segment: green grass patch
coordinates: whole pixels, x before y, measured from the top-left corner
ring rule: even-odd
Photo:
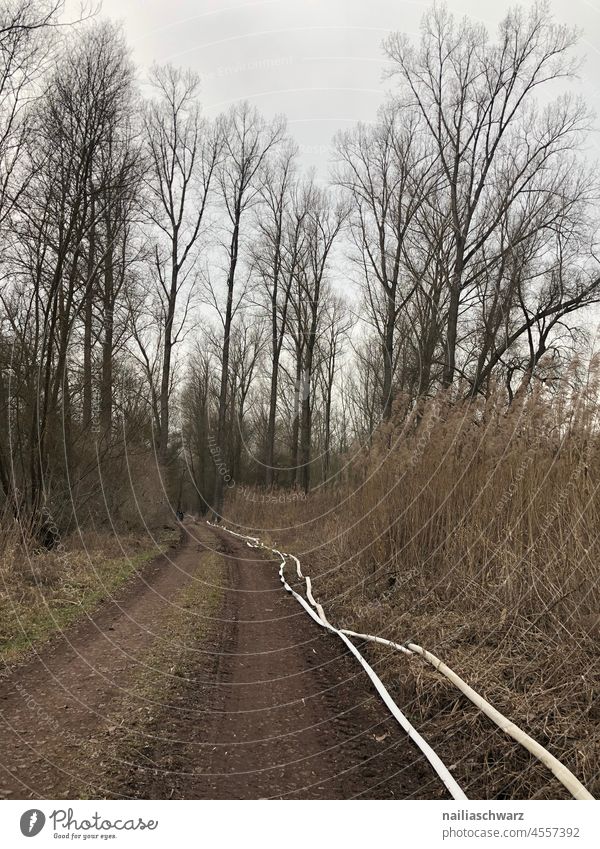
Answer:
[[[5,548],[0,560],[0,659],[11,664],[21,659],[32,647],[44,642],[63,630],[111,596],[151,559],[164,553],[179,540],[179,531],[169,529],[154,540],[132,537],[96,537],[84,547],[78,538],[66,542],[63,549],[57,552],[26,551],[21,548]]]

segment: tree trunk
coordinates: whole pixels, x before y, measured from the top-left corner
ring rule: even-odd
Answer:
[[[169,427],[170,412],[169,407],[169,400],[171,376],[171,366],[173,342],[173,327],[177,294],[178,278],[178,264],[177,235],[173,241],[171,273],[171,282],[168,301],[166,318],[160,396],[160,411],[159,458],[161,465],[166,465],[168,461]]]
[[[294,390],[294,405],[293,409],[294,413],[292,429],[291,460],[291,482],[292,486],[300,484],[299,456],[299,439],[300,429],[301,407],[300,401],[301,395],[302,369],[302,357],[301,352],[297,347],[296,356],[296,368]]]
[[[93,282],[95,274],[95,203],[92,195],[91,204],[91,222],[89,234],[89,246],[84,313],[83,371],[83,398],[82,425],[84,432],[88,432],[92,425],[93,410],[92,393],[92,343],[93,301],[95,293]]]
[[[267,487],[271,487],[274,479],[274,461],[275,435],[277,403],[279,358],[276,344],[273,351],[273,357],[270,389],[269,412],[267,435],[266,458],[265,481]]]
[[[222,365],[220,385],[216,447],[217,451],[216,461],[218,465],[216,469],[215,488],[213,503],[213,516],[217,519],[221,518],[224,499],[224,482],[226,450],[225,442],[226,420],[226,414],[228,399],[228,379],[230,348],[230,337],[233,313],[233,297],[239,245],[239,230],[241,213],[239,208],[236,213],[230,249],[230,264],[227,283],[227,299],[224,326],[224,336],[222,356]]]
[[[460,296],[464,263],[464,241],[463,237],[457,237],[457,253],[452,278],[450,293],[446,342],[446,356],[442,380],[442,388],[446,389],[453,385],[456,361],[456,347],[458,327],[458,318],[460,302]]]
[[[108,440],[110,436],[112,421],[113,393],[113,349],[114,327],[114,261],[113,238],[111,223],[107,215],[106,228],[106,244],[103,305],[104,309],[104,323],[102,347],[102,373],[100,397],[100,420],[103,437]]]
[[[383,380],[382,403],[382,412],[384,420],[388,420],[392,412],[392,377],[394,349],[395,311],[395,294],[390,291],[386,292],[387,305],[383,344]]]
[[[311,438],[312,418],[310,389],[309,383],[310,379],[310,374],[307,369],[302,376],[302,393],[301,416],[300,441],[300,468],[301,476],[300,480],[302,488],[306,494],[310,491],[310,482]]]

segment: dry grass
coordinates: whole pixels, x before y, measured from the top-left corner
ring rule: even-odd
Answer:
[[[558,390],[533,392],[507,409],[498,395],[485,402],[451,405],[440,397],[381,429],[370,452],[358,449],[335,489],[314,493],[307,501],[264,504],[237,494],[227,512],[242,524],[298,553],[331,620],[344,626],[401,641],[412,639],[436,653],[491,702],[564,761],[596,796],[600,796],[599,669],[597,649],[600,624],[600,444],[597,370],[582,376],[575,365]],[[422,659],[409,659],[376,646],[367,650],[404,707],[446,761],[455,765],[454,773],[470,796],[488,798],[553,798],[565,796],[565,790],[519,746],[510,741]]]
[[[114,593],[132,573],[150,559],[162,553],[179,538],[179,531],[165,529],[153,538],[149,535],[112,535],[105,531],[100,533],[83,532],[64,539],[58,547],[49,551],[23,536],[19,527],[5,524],[0,540],[0,658],[6,663],[16,662],[35,644],[48,639]]]

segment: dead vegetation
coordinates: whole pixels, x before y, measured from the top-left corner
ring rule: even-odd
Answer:
[[[106,530],[96,533],[89,530],[75,533],[61,541],[51,550],[42,547],[36,539],[29,536],[15,523],[5,523],[0,543],[0,658],[6,663],[16,662],[34,645],[59,633],[84,613],[108,598],[138,569],[148,560],[162,553],[179,539],[178,529],[165,527],[158,533],[110,535]]]
[[[398,409],[390,424],[380,431],[369,453],[359,448],[349,461],[343,485],[312,494],[307,501],[264,504],[239,495],[229,504],[227,514],[264,537],[283,543],[300,557],[331,620],[346,627],[403,642],[412,639],[435,653],[494,705],[562,760],[596,795],[600,795],[600,735],[598,731],[598,627],[600,608],[600,523],[597,364],[584,374],[575,362],[559,387],[530,390],[507,407],[500,395],[476,402],[451,404],[440,396],[409,412]],[[557,798],[566,793],[550,773],[485,719],[450,683],[420,660],[369,645],[366,649],[410,715],[471,796],[487,798]]]

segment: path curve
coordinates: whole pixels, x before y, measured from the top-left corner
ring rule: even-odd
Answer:
[[[219,552],[222,605],[202,638],[188,633],[186,652],[192,659],[183,676],[169,676],[168,669],[156,670],[160,687],[150,721],[130,725],[136,745],[122,756],[98,762],[98,788],[109,787],[108,796],[146,798],[448,798],[445,790],[422,756],[382,706],[364,673],[334,637],[320,629],[281,588],[276,563],[220,530],[188,522],[184,544],[169,558],[160,558],[148,565],[112,600],[39,651],[37,656],[0,679],[0,797],[65,798],[79,772],[78,758],[92,735],[101,739],[113,705],[135,689],[140,670],[148,670],[150,648],[158,643],[168,643],[164,627],[177,610],[181,594],[192,584],[201,585],[206,555]]]

